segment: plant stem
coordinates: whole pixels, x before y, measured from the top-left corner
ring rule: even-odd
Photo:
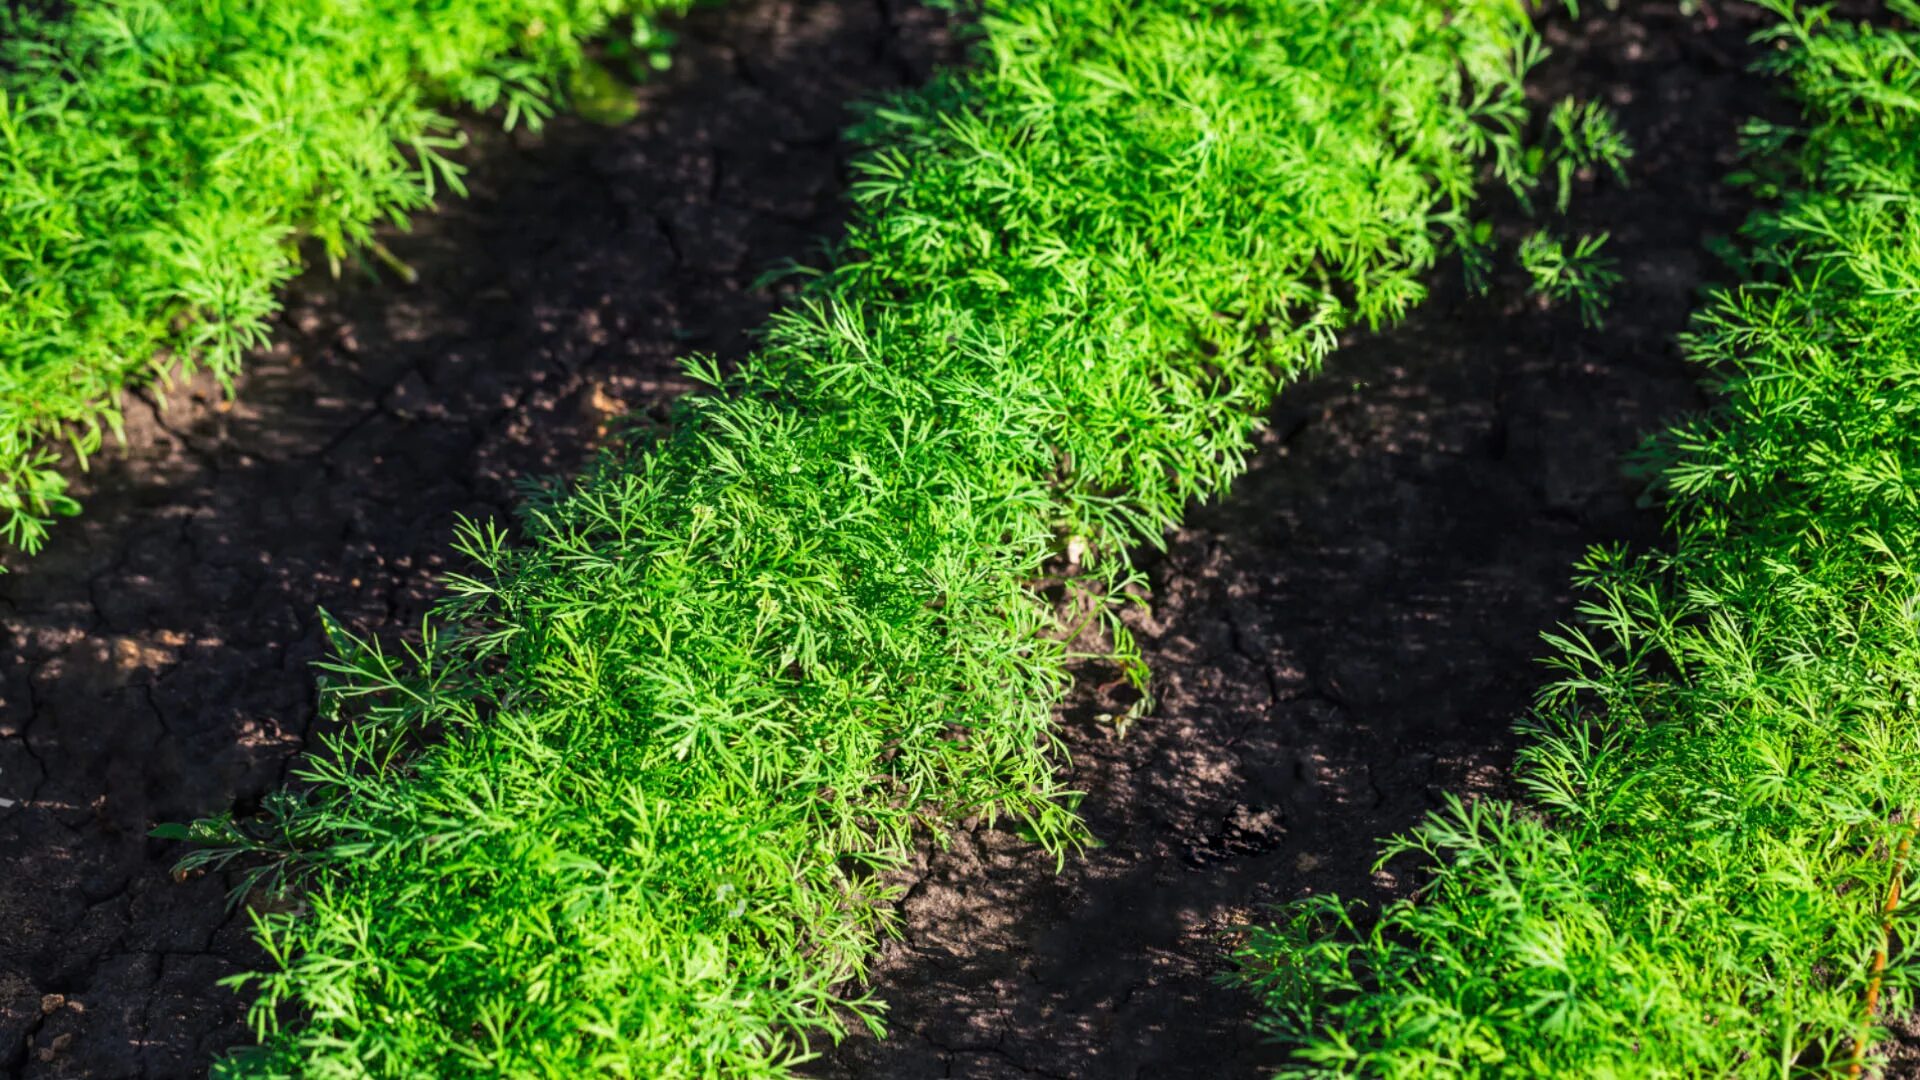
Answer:
[[[1910,851],[1912,834],[1910,830],[1903,834],[1894,853],[1892,874],[1882,911],[1881,939],[1876,951],[1868,982],[1860,1034],[1853,1041],[1848,1076],[1853,1079],[1862,1075],[1869,1030],[1876,1014],[1893,926],[1893,918],[1899,904],[1905,867]],[[1903,823],[1911,818],[1904,812],[1901,816]]]
[[[418,272],[390,251],[384,244],[377,240],[369,242],[369,249],[376,258],[399,276],[408,285],[416,284],[420,278]]]

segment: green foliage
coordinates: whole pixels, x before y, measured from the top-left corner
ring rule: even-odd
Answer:
[[[1719,406],[1656,443],[1647,460],[1670,499],[1671,554],[1595,551],[1580,567],[1580,622],[1549,636],[1557,678],[1541,694],[1516,771],[1529,801],[1455,804],[1389,845],[1385,857],[1421,856],[1432,871],[1415,896],[1374,915],[1327,897],[1294,906],[1244,946],[1244,980],[1267,996],[1272,1030],[1295,1047],[1284,1076],[1838,1076],[1876,1038],[1865,1004],[1878,950],[1891,946],[1881,1013],[1912,1012],[1920,937],[1904,908],[1885,934],[1881,917],[1920,808],[1920,314],[1920,34],[1830,23],[1823,10],[1774,0],[1781,45],[1767,66],[1789,80],[1808,117],[1803,128],[1764,133],[1783,200],[1750,223],[1752,283],[1719,295],[1698,318],[1685,344],[1714,380]]]
[[[1483,158],[1513,166],[1532,28],[1512,1],[1001,0],[987,5],[972,69],[866,109],[849,244],[734,374],[694,364],[711,391],[684,401],[668,434],[616,452],[526,510],[522,543],[477,523],[461,535],[473,572],[456,578],[418,646],[397,653],[338,631],[324,699],[341,722],[260,821],[198,823],[196,864],[243,857],[255,883],[289,891],[298,910],[255,914],[273,963],[248,977],[264,1048],[224,1066],[231,1076],[787,1076],[812,1034],[840,1035],[846,1014],[878,1027],[880,1004],[841,989],[862,973],[916,830],[1004,814],[1057,857],[1086,839],[1055,776],[1061,753],[1048,725],[1065,681],[1066,641],[1037,585],[1049,558],[1072,549],[1090,597],[1114,597],[1133,579],[1128,547],[1157,541],[1189,500],[1218,492],[1242,466],[1257,419],[1281,382],[1314,366],[1346,325],[1402,314],[1473,192]]]
[[[1529,217],[1540,217],[1534,198],[1543,187],[1551,188],[1553,211],[1563,216],[1569,211],[1576,180],[1595,177],[1604,170],[1615,183],[1626,184],[1625,166],[1632,149],[1612,112],[1603,105],[1569,99],[1558,101],[1546,116],[1545,130],[1536,139],[1506,141],[1494,147],[1498,173]],[[1514,255],[1520,267],[1531,275],[1534,294],[1554,303],[1576,302],[1584,323],[1596,327],[1619,278],[1612,260],[1598,253],[1608,237],[1580,237],[1572,254],[1551,234],[1541,229],[1525,236]],[[1454,240],[1464,264],[1468,286],[1478,293],[1487,290],[1496,247],[1491,221],[1481,220],[1456,226]],[[1568,4],[1577,17],[1578,5]]]
[[[1555,105],[1549,116],[1550,138],[1545,156],[1553,171],[1556,207],[1561,214],[1567,213],[1574,179],[1583,173],[1607,170],[1620,184],[1626,181],[1624,166],[1630,154],[1628,143],[1610,110],[1596,102],[1564,99]]]
[[[1581,236],[1570,253],[1564,242],[1542,229],[1523,238],[1517,256],[1520,266],[1531,276],[1533,293],[1552,301],[1576,303],[1583,323],[1591,327],[1601,326],[1601,316],[1610,302],[1610,292],[1620,279],[1614,260],[1599,253],[1608,238],[1606,234]]]
[[[1555,210],[1563,215],[1568,211],[1575,179],[1606,171],[1620,184],[1626,181],[1624,166],[1631,154],[1629,144],[1612,111],[1600,103],[1570,99],[1559,100],[1548,115],[1544,137],[1522,146],[1522,159],[1516,191],[1525,207],[1532,209],[1531,194],[1543,186],[1551,186]]]
[[[31,551],[42,543],[50,515],[77,511],[57,470],[59,444],[68,443],[83,462],[121,427],[120,399],[128,383],[177,375],[202,365],[229,381],[247,350],[263,343],[278,288],[297,270],[299,241],[313,237],[334,264],[372,242],[374,227],[426,206],[441,188],[461,192],[454,125],[435,105],[504,110],[508,124],[541,120],[551,91],[583,68],[582,40],[632,18],[636,48],[657,46],[645,16],[685,6],[678,0],[112,0],[77,4],[52,17],[15,4],[0,9],[0,538]]]

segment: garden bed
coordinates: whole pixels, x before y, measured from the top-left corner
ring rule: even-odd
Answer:
[[[840,232],[847,101],[922,79],[947,46],[938,18],[902,3],[743,0],[680,21],[675,66],[643,89],[640,117],[616,130],[557,118],[540,139],[499,136],[487,122],[470,125],[473,199],[450,201],[387,244],[421,274],[417,286],[308,274],[295,285],[271,350],[253,358],[230,407],[206,379],[168,395],[166,410],[130,407],[132,453],[105,453],[78,484],[86,513],[58,523],[47,549],[0,578],[0,678],[0,1075],[32,1077],[200,1076],[217,1053],[248,1041],[243,998],[215,981],[261,962],[242,915],[228,910],[220,876],[172,881],[180,846],[145,837],[153,823],[251,807],[280,783],[314,716],[311,662],[323,652],[320,606],[355,628],[395,635],[417,627],[447,560],[454,515],[504,516],[517,479],[576,468],[613,414],[660,406],[684,389],[677,360],[691,349],[738,355],[775,300],[748,287],[761,270],[784,259],[818,260],[817,243]]]
[[[1282,1055],[1259,1041],[1251,999],[1221,984],[1232,929],[1265,918],[1262,906],[1321,892],[1379,901],[1403,895],[1418,879],[1405,872],[1371,873],[1380,838],[1409,828],[1450,794],[1506,794],[1515,722],[1542,681],[1540,633],[1572,615],[1571,564],[1595,542],[1660,543],[1660,511],[1635,507],[1642,486],[1622,475],[1619,459],[1641,436],[1706,403],[1672,339],[1698,304],[1697,287],[1730,278],[1702,246],[1740,225],[1750,201],[1722,181],[1735,163],[1737,124],[1757,111],[1782,112],[1769,79],[1746,72],[1760,15],[1741,5],[1687,18],[1675,4],[1631,4],[1575,22],[1559,14],[1544,29],[1553,53],[1530,85],[1542,100],[1571,94],[1612,104],[1636,148],[1626,187],[1604,182],[1574,198],[1574,226],[1608,234],[1623,277],[1603,331],[1584,329],[1572,309],[1541,310],[1517,275],[1475,298],[1451,269],[1403,325],[1379,334],[1353,334],[1319,376],[1282,391],[1251,467],[1223,500],[1195,509],[1152,567],[1151,615],[1130,612],[1160,703],[1121,740],[1100,716],[1124,712],[1132,697],[1111,669],[1083,668],[1061,725],[1075,762],[1068,786],[1089,793],[1079,808],[1104,846],[1061,872],[1006,828],[963,832],[948,852],[924,852],[903,907],[904,940],[887,946],[873,988],[892,1007],[887,1040],[859,1037],[833,1049],[812,1075],[848,1080],[914,1077],[1260,1078]],[[1516,207],[1499,203],[1502,228],[1519,234],[1529,223]]]
[[[418,626],[444,569],[453,515],[504,516],[517,478],[575,470],[620,412],[654,412],[687,387],[675,360],[696,349],[737,357],[776,299],[745,288],[756,272],[838,233],[845,100],[922,78],[946,45],[937,18],[887,1],[738,2],[686,21],[675,69],[645,90],[641,118],[616,132],[560,122],[538,141],[477,134],[475,194],[388,243],[422,274],[417,287],[301,280],[271,351],[255,359],[230,407],[204,382],[133,411],[133,453],[101,457],[81,486],[86,515],[60,524],[49,550],[0,584],[8,641],[0,664],[0,1015],[0,1065],[17,1077],[196,1076],[223,1048],[248,1042],[240,998],[214,983],[261,961],[217,874],[176,881],[167,873],[179,847],[144,837],[151,823],[257,808],[309,734],[321,606],[356,630],[392,637]],[[1371,871],[1377,837],[1409,827],[1448,794],[1506,793],[1511,724],[1541,681],[1539,633],[1570,614],[1569,566],[1593,542],[1659,543],[1658,522],[1617,464],[1640,435],[1704,403],[1671,340],[1719,270],[1701,245],[1734,229],[1749,207],[1725,186],[1738,121],[1768,103],[1769,82],[1744,72],[1757,19],[1738,6],[1686,17],[1671,3],[1551,21],[1537,95],[1595,97],[1617,109],[1638,150],[1626,189],[1603,181],[1578,192],[1573,225],[1610,234],[1624,279],[1603,332],[1535,303],[1516,279],[1474,298],[1449,271],[1406,323],[1381,334],[1353,334],[1324,373],[1283,393],[1250,471],[1150,559],[1152,614],[1128,616],[1153,672],[1158,705],[1120,737],[1110,719],[1134,701],[1116,670],[1085,665],[1060,721],[1097,849],[1055,866],[1008,823],[960,831],[948,852],[923,851],[901,905],[905,939],[886,948],[872,982],[891,1010],[885,1042],[857,1035],[807,1069],[816,1077],[1256,1076],[1278,1056],[1256,1040],[1253,1000],[1222,985],[1226,933],[1273,902],[1324,892],[1376,899],[1404,894],[1409,878]],[[1504,207],[1500,229],[1516,239],[1527,223]]]

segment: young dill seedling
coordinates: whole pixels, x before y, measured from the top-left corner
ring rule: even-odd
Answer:
[[[1590,327],[1599,327],[1612,290],[1621,280],[1614,260],[1599,253],[1609,237],[1605,234],[1580,236],[1570,253],[1562,241],[1545,230],[1537,230],[1525,237],[1518,250],[1519,265],[1531,276],[1533,293],[1553,302],[1575,302],[1582,322]]]

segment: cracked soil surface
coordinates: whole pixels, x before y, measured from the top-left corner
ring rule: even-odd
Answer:
[[[230,404],[205,379],[127,406],[131,452],[105,454],[79,484],[85,514],[57,526],[45,552],[0,579],[0,1076],[24,1080],[198,1076],[224,1048],[249,1042],[242,999],[216,981],[260,962],[243,917],[228,912],[222,877],[170,878],[180,847],[145,837],[154,824],[250,807],[281,782],[314,717],[312,662],[322,652],[321,607],[357,630],[397,637],[420,623],[457,517],[509,514],[516,479],[574,468],[615,413],[660,406],[682,389],[677,358],[696,350],[736,356],[778,298],[747,287],[769,265],[817,256],[818,239],[838,234],[846,155],[838,137],[850,99],[921,81],[949,48],[941,19],[896,0],[736,0],[684,20],[674,68],[642,89],[640,117],[618,130],[556,120],[541,137],[505,137],[474,124],[470,199],[424,217],[388,246],[422,273],[419,286],[307,276],[291,292],[271,350],[257,357]]]

